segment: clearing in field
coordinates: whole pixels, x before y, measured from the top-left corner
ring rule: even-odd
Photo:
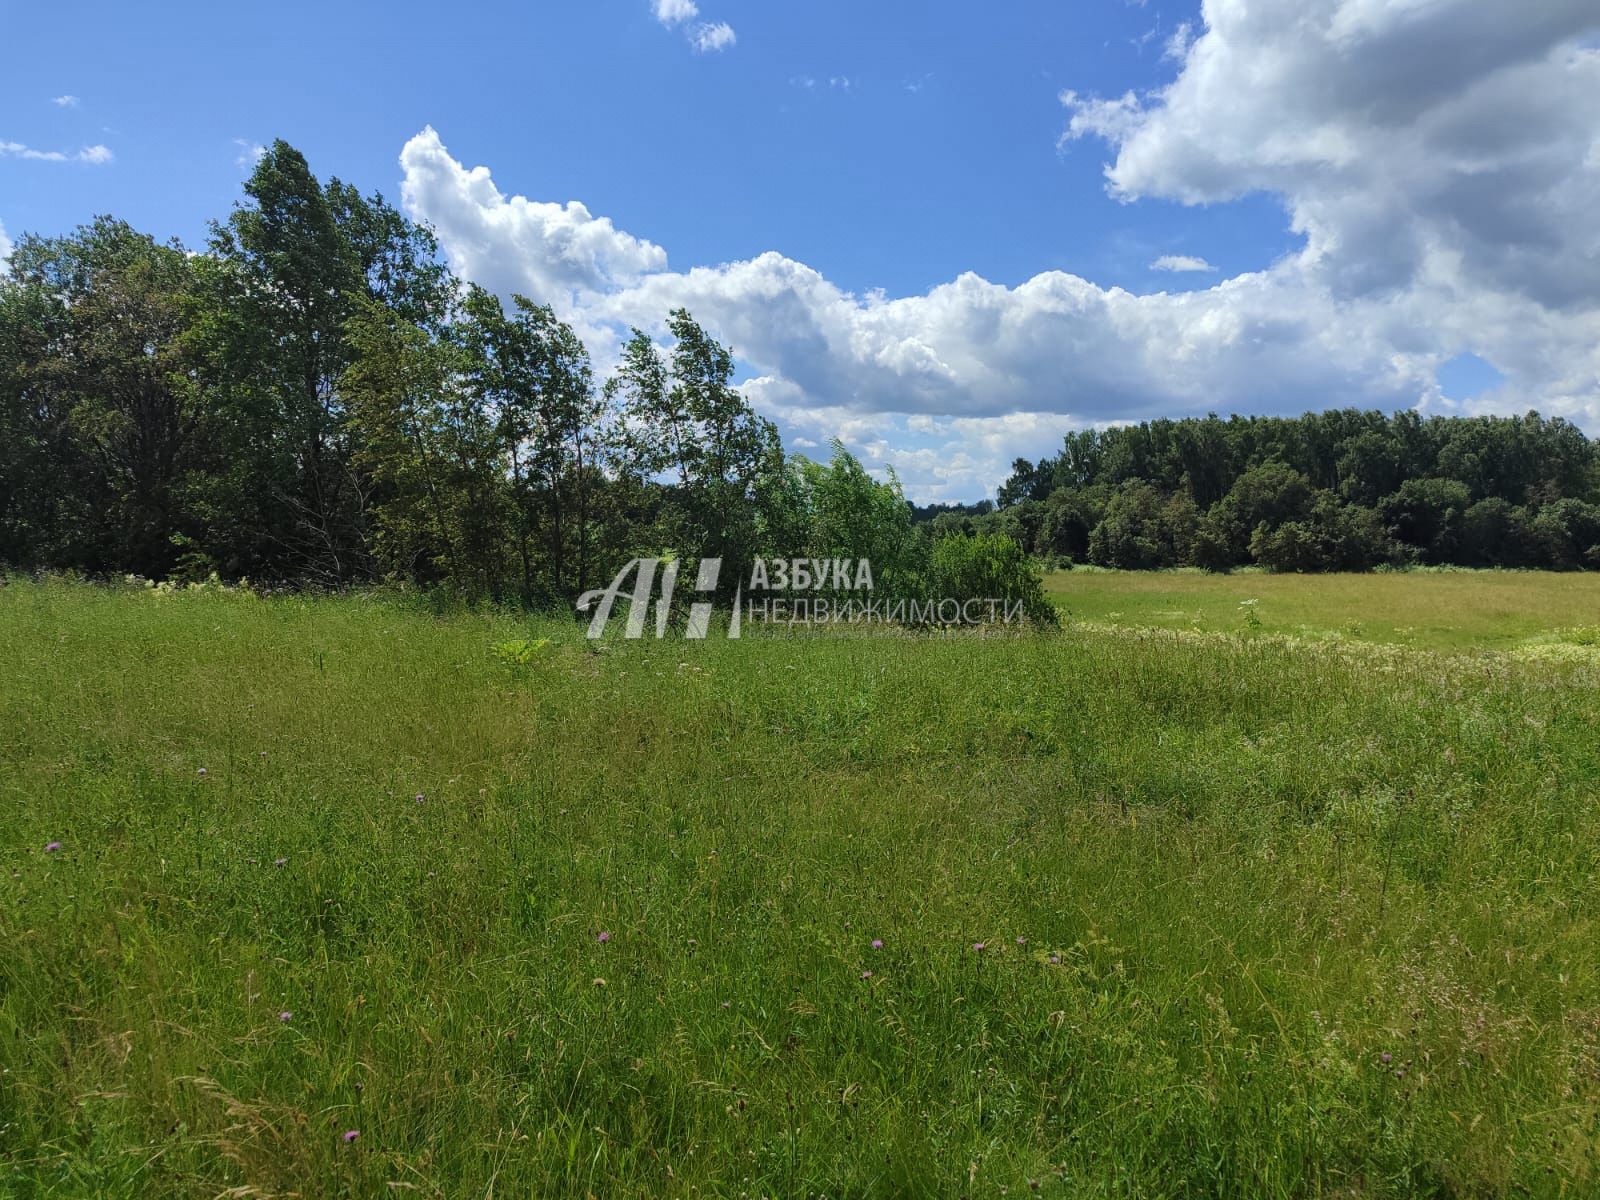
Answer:
[[[1578,1196],[1600,1188],[1599,674],[1592,660],[1444,655],[1388,646],[1067,626],[1061,634],[1011,637],[805,637],[587,644],[576,624],[428,611],[381,599],[272,599],[16,583],[0,591],[0,1193],[23,1196],[578,1196]],[[1310,580],[1152,579],[1153,599],[1125,578],[1074,573],[1057,581],[1108,612],[1210,605],[1219,623],[1251,592],[1268,627],[1341,608]],[[1423,618],[1454,577],[1368,579],[1397,621],[1467,628],[1470,613]],[[1579,619],[1569,580],[1513,579],[1556,627]]]

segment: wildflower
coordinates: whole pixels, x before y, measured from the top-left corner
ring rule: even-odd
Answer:
[[[415,803],[420,804],[425,803],[425,795],[419,792],[415,796]]]
[[[731,1006],[731,1002],[725,1000],[721,1002],[720,1007],[723,1009],[729,1009]]]
[[[279,868],[284,867],[288,861],[288,857],[279,857],[274,859],[273,865]]]
[[[867,980],[873,977],[873,972],[870,970],[862,970],[860,978],[863,980]]]
[[[352,1143],[358,1139],[360,1135],[360,1131],[355,1129],[349,1129],[342,1136],[342,1140],[347,1144]]]
[[[207,776],[207,769],[201,766],[198,770],[199,777],[203,778]]]
[[[283,1010],[278,1015],[278,1020],[283,1023],[287,1023],[291,1021],[293,1014],[291,1010]]]
[[[875,950],[881,950],[884,944],[882,939],[874,938],[871,943],[871,948]]]
[[[1019,946],[1023,946],[1027,944],[1027,938],[1024,936],[1017,936],[1015,939],[1015,943]]]
[[[1380,1057],[1382,1063],[1386,1065],[1392,1062],[1392,1054],[1389,1052],[1383,1052]]]
[[[609,942],[611,935],[608,931],[601,931],[598,935],[597,940],[601,945]]]
[[[62,843],[58,841],[50,841],[44,846],[44,853],[54,853],[60,851],[62,847]]]
[[[1052,953],[1049,957],[1050,964],[1055,965],[1059,965],[1061,961],[1061,956],[1057,953]]]
[[[983,952],[986,948],[986,943],[979,941],[981,942],[975,942],[972,947],[973,951],[979,953]]]
[[[606,982],[603,978],[597,977],[593,979],[593,986],[602,988],[606,986]]]

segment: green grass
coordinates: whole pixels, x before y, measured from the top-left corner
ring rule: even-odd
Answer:
[[[1433,655],[1389,647],[1075,628],[1043,637],[788,637],[587,646],[574,625],[428,612],[381,600],[137,594],[60,584],[13,584],[0,602],[0,1196],[800,1196],[1451,1197],[1596,1195],[1600,1174],[1600,672],[1592,664]],[[1271,623],[1274,580],[1252,579]]]
[[[1253,599],[1262,632],[1312,637],[1331,636],[1444,650],[1506,649],[1557,631],[1600,626],[1600,574],[1454,570],[1367,574],[1277,575],[1251,571],[1223,575],[1195,571],[1123,572],[1080,569],[1054,572],[1046,578],[1046,594],[1070,619],[1119,625],[1237,632],[1245,628],[1240,602]]]

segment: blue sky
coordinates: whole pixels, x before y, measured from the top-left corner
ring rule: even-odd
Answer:
[[[1459,152],[1449,120],[1519,72],[1541,71],[1555,104],[1593,93],[1591,5],[1552,0],[1544,25],[1495,0],[1406,0],[1402,21],[1369,0],[1250,0],[972,4],[596,0],[578,3],[343,6],[8,4],[3,16],[13,50],[0,83],[0,226],[58,234],[102,211],[195,245],[236,198],[254,146],[280,136],[304,150],[315,169],[400,198],[437,227],[458,268],[500,291],[550,289],[602,359],[616,329],[684,301],[738,349],[752,396],[803,450],[838,434],[880,469],[893,465],[920,498],[972,498],[991,490],[1013,453],[1045,454],[1071,425],[1195,411],[1299,411],[1332,403],[1523,406],[1530,398],[1592,423],[1596,372],[1577,344],[1594,328],[1593,241],[1566,246],[1561,278],[1531,282],[1541,263],[1507,256],[1518,236],[1466,182],[1442,203],[1456,176],[1416,177],[1417,154]],[[1590,197],[1596,163],[1541,107],[1551,165],[1535,201],[1576,182],[1575,206]],[[1424,94],[1399,65],[1405,45],[1442,21],[1462,70]],[[1358,169],[1339,141],[1410,145],[1411,165]],[[1290,20],[1297,10],[1327,17],[1321,42]],[[1438,243],[1449,238],[1461,279],[1442,279]],[[1294,72],[1263,79],[1260,66],[1300,56]],[[694,39],[722,25],[721,48],[698,50]],[[1404,113],[1371,115],[1390,92]],[[1332,70],[1335,87],[1298,93]],[[573,268],[574,236],[592,257]]]

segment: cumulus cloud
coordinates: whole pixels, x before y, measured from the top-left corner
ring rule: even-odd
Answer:
[[[58,107],[67,108],[74,108],[78,107],[80,102],[78,97],[69,94],[65,94],[52,99],[52,103]]]
[[[6,232],[4,225],[0,222],[0,265],[4,265],[8,261],[14,247]]]
[[[566,312],[587,305],[592,294],[628,285],[640,273],[665,269],[666,253],[659,247],[618,230],[608,218],[594,217],[581,202],[544,203],[502,194],[484,166],[467,170],[450,155],[431,126],[408,141],[401,154],[403,200],[409,209],[437,226],[461,275],[501,294],[519,292],[560,305]]]
[[[52,150],[40,150],[15,141],[0,141],[0,157],[8,156],[26,160],[58,162],[68,162],[73,161],[95,165],[111,162],[114,156],[109,148],[99,144],[88,146],[71,153]]]
[[[737,40],[734,29],[725,22],[703,24],[697,27],[692,38],[692,44],[697,52],[704,53],[718,52],[733,46]]]
[[[1150,195],[1201,205],[1263,191],[1280,199],[1304,249],[1204,289],[1139,295],[1052,270],[1009,288],[968,273],[918,296],[855,295],[776,250],[746,261],[668,271],[665,252],[573,202],[563,206],[502,195],[486,168],[455,163],[431,129],[409,142],[402,156],[406,204],[433,225],[461,273],[501,293],[518,290],[552,302],[603,348],[631,324],[659,333],[667,310],[686,305],[750,368],[747,394],[799,444],[840,436],[872,466],[899,469],[914,497],[973,497],[1001,480],[1013,456],[1050,453],[1067,427],[1209,411],[1294,412],[1337,405],[1450,409],[1434,377],[1440,363],[1468,351],[1493,364],[1505,381],[1473,406],[1536,407],[1600,431],[1600,173],[1600,145],[1591,116],[1600,85],[1600,54],[1583,40],[1600,22],[1592,0],[1550,0],[1537,6],[1500,0],[1206,0],[1200,30],[1168,43],[1178,62],[1174,82],[1155,93],[1104,98],[1065,92],[1067,153],[1108,144],[1107,190],[1128,203]],[[1209,270],[1205,261],[1170,255],[1156,269]]]
[[[1361,296],[1408,287],[1430,277],[1523,294],[1544,305],[1593,304],[1600,281],[1600,228],[1588,217],[1600,204],[1600,170],[1584,160],[1596,141],[1592,112],[1600,92],[1600,51],[1580,45],[1582,34],[1600,27],[1600,11],[1591,0],[1433,0],[1397,4],[1366,0],[1210,0],[1203,9],[1206,30],[1182,50],[1182,71],[1170,86],[1148,97],[1086,98],[1066,92],[1069,139],[1093,135],[1111,142],[1117,155],[1107,169],[1108,186],[1120,198],[1165,197],[1192,204],[1225,201],[1256,190],[1281,196],[1323,282],[1340,295]]]
[[[1190,272],[1213,273],[1217,269],[1204,258],[1190,255],[1162,255],[1151,262],[1149,269],[1166,272]]]

